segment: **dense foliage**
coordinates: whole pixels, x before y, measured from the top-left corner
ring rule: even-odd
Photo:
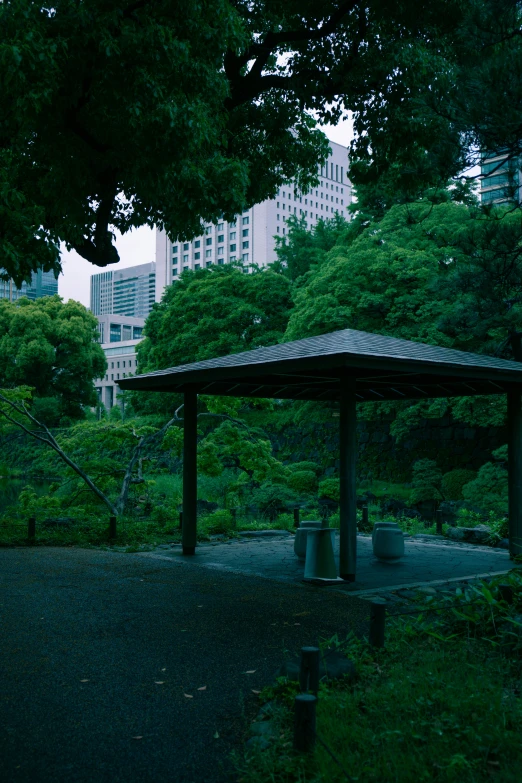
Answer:
[[[18,283],[39,265],[59,271],[58,243],[61,239],[94,264],[104,266],[118,260],[111,228],[124,232],[143,224],[164,226],[171,237],[199,234],[201,222],[232,216],[249,205],[274,195],[279,185],[295,175],[299,187],[308,188],[327,153],[327,143],[311,116],[334,123],[347,109],[353,112],[356,137],[351,150],[352,178],[360,184],[383,182],[382,192],[401,191],[411,199],[425,186],[439,185],[465,169],[477,149],[507,149],[511,156],[518,155],[522,54],[519,4],[512,0],[440,0],[436,4],[417,0],[288,0],[284,3],[217,0],[206,2],[101,0],[56,0],[50,8],[27,0],[9,0],[0,5],[0,103],[7,108],[0,125],[0,253],[2,264]]]
[[[25,297],[14,303],[0,299],[0,387],[11,388],[24,385],[34,387],[36,396],[35,404],[38,412],[48,424],[55,424],[64,416],[76,418],[83,415],[83,407],[97,404],[92,382],[105,374],[106,366],[105,356],[97,339],[98,321],[82,304],[71,300],[64,304],[58,295],[31,301]]]

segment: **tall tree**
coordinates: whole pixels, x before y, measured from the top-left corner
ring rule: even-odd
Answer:
[[[112,233],[145,224],[163,226],[171,237],[199,234],[201,222],[230,217],[251,204],[273,196],[280,184],[294,176],[302,189],[314,182],[317,164],[327,155],[327,143],[311,118],[311,111],[322,121],[336,122],[345,110],[353,110],[357,138],[352,150],[354,179],[376,180],[394,164],[403,180],[443,180],[463,169],[473,142],[480,147],[515,149],[522,79],[518,78],[522,61],[518,4],[511,0],[322,0],[233,0],[155,0],[56,0],[50,7],[27,0],[8,0],[0,4],[0,101],[4,109],[0,127],[0,164],[5,179],[0,190],[0,258],[17,283],[38,265],[59,270],[58,243],[60,239],[99,267],[118,261]]]
[[[24,297],[13,303],[0,299],[0,386],[11,389],[21,386],[34,387],[37,415],[42,415],[48,423],[54,424],[62,416],[77,418],[82,415],[82,407],[96,405],[96,398],[93,381],[105,374],[107,365],[104,353],[97,339],[98,324],[96,318],[81,304],[72,300],[64,304],[60,297],[56,295],[31,301]]]

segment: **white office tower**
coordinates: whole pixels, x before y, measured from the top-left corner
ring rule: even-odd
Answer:
[[[156,288],[155,281],[155,263],[151,262],[122,269],[110,270],[91,275],[91,286],[90,309],[94,315],[101,315],[114,314],[137,318],[146,318],[154,305]]]
[[[275,236],[287,234],[286,222],[291,215],[304,216],[310,229],[321,219],[332,219],[336,214],[348,217],[347,209],[352,200],[351,185],[347,176],[348,168],[347,148],[330,141],[330,155],[328,161],[318,172],[320,179],[319,185],[307,193],[297,192],[292,182],[282,186],[275,199],[265,201],[238,215],[233,223],[225,221],[206,226],[204,234],[190,241],[171,241],[164,231],[156,230],[156,301],[160,301],[165,287],[174,282],[185,269],[198,270],[212,265],[239,261],[243,263],[247,272],[251,265],[265,266],[276,261]]]

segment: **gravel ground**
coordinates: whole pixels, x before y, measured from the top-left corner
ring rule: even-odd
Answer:
[[[240,745],[257,710],[257,698],[252,692],[271,682],[286,653],[338,633],[368,633],[369,602],[318,588],[206,569],[189,562],[72,548],[19,548],[0,550],[0,780],[69,783],[137,782],[214,783],[235,779],[229,763],[229,752]]]

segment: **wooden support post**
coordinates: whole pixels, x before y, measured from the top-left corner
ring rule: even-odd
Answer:
[[[369,510],[367,506],[362,507],[362,523],[364,532],[368,532],[369,522]]]
[[[232,518],[232,528],[235,530],[237,527],[237,508],[235,507],[230,509],[230,511]]]
[[[521,394],[519,390],[509,391],[507,396],[508,406],[508,489],[509,511],[509,551],[511,559],[522,553],[522,427]]]
[[[295,750],[302,752],[308,752],[312,750],[315,744],[316,736],[316,708],[317,700],[316,696],[309,694],[300,694],[295,697],[294,730],[294,740],[293,745]]]
[[[195,555],[197,532],[197,392],[188,388],[184,393],[184,437],[183,460],[183,508],[182,551],[184,555]]]
[[[183,528],[183,513],[181,510],[179,513],[179,530],[182,530]]]
[[[116,538],[117,526],[117,518],[114,516],[110,516],[109,519],[109,539],[112,540]]]
[[[372,646],[381,648],[384,647],[385,637],[385,627],[386,607],[384,603],[375,601],[371,603],[370,629],[369,636],[369,642]]]
[[[34,543],[36,534],[36,518],[32,517],[28,519],[28,541],[32,543]]]
[[[438,535],[442,535],[443,516],[442,511],[443,510],[437,510],[436,513],[436,534]]]
[[[299,507],[294,507],[293,511],[294,523],[294,528],[298,528],[300,525],[300,511]]]
[[[355,581],[356,575],[357,520],[356,515],[356,411],[355,378],[344,372],[340,379],[340,578],[351,582]]]
[[[320,653],[319,648],[313,647],[303,647],[301,650],[301,656],[299,680],[300,687],[302,692],[310,691],[317,696],[319,685],[319,659]]]

